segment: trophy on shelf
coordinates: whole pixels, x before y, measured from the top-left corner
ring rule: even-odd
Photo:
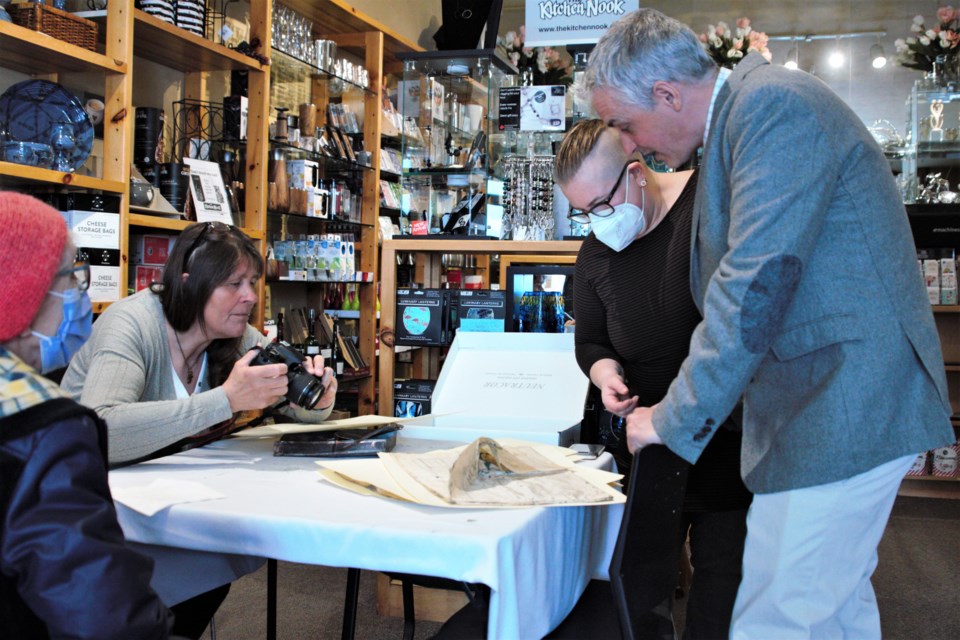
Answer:
[[[943,116],[944,104],[942,100],[937,99],[932,101],[930,105],[930,121],[931,127],[929,136],[930,142],[941,142],[944,140],[943,121]]]

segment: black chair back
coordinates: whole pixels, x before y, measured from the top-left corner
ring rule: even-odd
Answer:
[[[644,447],[634,455],[623,518],[610,566],[611,587],[620,621],[622,636],[625,640],[639,640],[671,638],[674,632],[670,609],[671,601],[677,582],[679,552],[682,544],[680,532],[684,494],[690,465],[662,445]]]

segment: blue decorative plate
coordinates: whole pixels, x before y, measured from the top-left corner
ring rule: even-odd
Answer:
[[[28,80],[10,86],[0,97],[0,131],[6,131],[11,140],[50,144],[54,125],[67,122],[73,125],[75,145],[70,153],[69,160],[74,171],[82,166],[91,153],[94,136],[94,127],[79,100],[59,84],[43,80]]]

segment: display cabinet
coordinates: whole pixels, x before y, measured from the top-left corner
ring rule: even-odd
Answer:
[[[400,204],[400,227],[406,234],[419,235],[447,233],[498,238],[503,209],[503,182],[494,177],[500,152],[493,143],[492,127],[498,113],[498,90],[516,70],[492,50],[420,52],[401,55],[404,67],[398,90],[398,108],[402,116],[402,196]]]
[[[909,204],[954,203],[954,196],[946,195],[941,198],[940,192],[959,192],[960,173],[956,170],[960,165],[960,89],[954,84],[938,83],[925,78],[915,82],[907,101],[907,139],[903,147],[902,173],[900,179],[904,201]]]

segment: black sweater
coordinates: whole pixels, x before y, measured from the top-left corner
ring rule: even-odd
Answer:
[[[631,394],[639,396],[639,406],[652,406],[663,398],[688,353],[690,336],[702,318],[693,301],[689,283],[691,223],[697,177],[695,172],[668,214],[653,231],[617,253],[591,235],[584,241],[577,257],[574,288],[577,305],[575,338],[577,363],[586,374],[599,359],[611,358],[621,363]],[[720,510],[743,508],[749,504],[750,496],[740,480],[739,469],[740,433],[732,430],[728,419],[727,429],[720,429],[690,472],[685,505],[686,510]],[[614,454],[622,472],[629,473],[630,458],[624,446]]]

